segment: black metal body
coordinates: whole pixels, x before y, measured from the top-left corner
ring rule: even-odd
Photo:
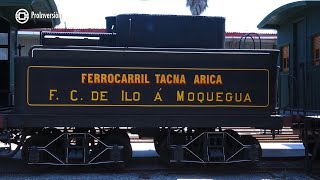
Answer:
[[[106,18],[107,22],[107,26],[109,26],[108,21],[115,22],[116,32],[116,45],[120,47],[146,47],[169,48],[203,48],[220,49],[224,48],[225,32],[225,18],[221,17],[191,16],[163,15],[135,14],[123,14],[116,16],[116,21],[114,21],[114,17]]]
[[[274,100],[276,72],[275,64],[278,52],[267,50],[214,50],[192,49],[163,49],[129,48],[57,47],[39,47],[33,48],[30,52],[30,56],[16,60],[16,75],[15,110],[7,115],[7,123],[9,127],[104,127],[198,127],[244,126],[270,128],[280,128],[282,124],[278,119],[270,116],[274,113],[275,104]],[[148,74],[150,84],[81,84],[81,73],[91,73]],[[223,102],[217,101],[210,102],[188,101],[187,92],[197,93],[216,92],[224,92]],[[185,74],[186,84],[156,84],[155,73],[162,74]],[[201,74],[221,74],[223,85],[194,84],[194,77]],[[246,91],[251,95],[251,102],[234,102],[236,101],[226,102],[225,96],[227,92],[234,93],[243,93],[242,101]],[[140,92],[140,101],[121,101],[121,94],[122,89],[132,95],[133,92]],[[90,91],[108,91],[108,101],[92,101]],[[59,96],[60,100],[48,100],[50,88],[60,91],[54,98]],[[70,94],[72,90],[77,90],[78,102],[70,101]],[[185,91],[184,101],[177,101],[176,91]],[[157,91],[161,94],[162,101],[154,101]]]

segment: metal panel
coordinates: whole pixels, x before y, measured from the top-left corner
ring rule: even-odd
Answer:
[[[278,55],[278,51],[273,51],[261,50],[257,51],[251,50],[225,50],[167,49],[153,49],[131,48],[127,49],[119,48],[96,48],[92,47],[84,49],[73,47],[66,47],[58,49],[48,48],[43,49],[38,47],[31,55],[35,55],[33,59],[16,59],[16,101],[15,111],[19,113],[20,118],[27,126],[42,122],[50,126],[91,126],[96,123],[102,126],[194,126],[202,127],[229,126],[259,126],[263,127],[276,125],[275,121],[269,121],[270,115],[274,109],[274,86],[276,71],[276,60]],[[130,68],[135,67],[158,68],[159,73],[163,73],[161,69],[175,68],[174,72],[168,71],[165,73],[176,74],[180,74],[183,69],[193,69],[192,71],[184,72],[188,84],[177,85],[163,84],[157,84],[150,80],[151,84],[124,84],[120,87],[130,90],[141,91],[141,102],[125,102],[133,106],[113,107],[102,106],[96,107],[92,106],[80,107],[59,106],[53,107],[37,107],[27,105],[26,90],[27,85],[26,78],[28,66],[75,66],[75,63],[78,67],[89,66],[94,66],[99,68],[88,70],[84,68],[82,72],[96,72],[103,67],[113,67],[120,74],[128,74],[128,72],[115,67],[125,67]],[[270,92],[269,107],[206,107],[197,102],[182,102],[189,105],[182,108],[183,103],[179,102],[179,106],[171,107],[165,107],[169,102],[173,88],[178,88],[182,90],[192,88],[193,79],[194,75],[201,73],[196,70],[205,68],[209,71],[214,68],[230,68],[235,69],[268,69],[270,72],[270,84],[269,88]],[[221,89],[232,92],[241,92],[242,83],[252,82],[256,76],[239,80],[228,78],[231,73],[226,73],[223,86],[198,85],[192,91],[196,92],[201,91],[213,91]],[[79,72],[73,73],[72,71],[63,73],[66,85],[61,88],[74,88],[85,93],[84,88],[102,87],[107,88],[110,92],[114,91],[112,98],[122,98],[116,95],[116,87],[121,85],[109,85],[91,85],[83,84],[77,88],[72,82],[79,83]],[[155,103],[153,98],[150,100],[142,98],[147,98],[156,94],[153,88],[159,86],[163,87],[160,91],[163,102],[157,102],[159,105],[151,107],[143,106],[137,106],[141,103]],[[256,86],[262,86],[266,81],[260,80],[264,82],[252,83],[247,87],[253,94],[263,92]],[[53,81],[45,81],[46,85],[54,85],[54,80],[57,76],[49,78],[56,74],[42,73],[41,78],[52,79]],[[34,117],[42,114],[61,116],[54,120],[47,118],[40,120]],[[46,91],[39,82],[37,87],[34,86],[30,91],[39,90],[42,92]],[[33,77],[31,81],[36,85],[39,79]],[[75,114],[84,115],[83,117],[72,118]],[[75,74],[75,81],[69,78]],[[117,101],[109,102],[117,105]],[[31,114],[26,118],[25,113]],[[96,102],[88,102],[89,105]],[[28,117],[32,117],[31,119],[27,121]],[[84,96],[78,99],[87,98]],[[152,73],[148,71],[150,75],[151,78]],[[244,78],[249,76],[244,74]],[[59,94],[59,99],[63,100]],[[107,69],[103,72],[108,73]]]
[[[306,59],[306,27],[305,20],[304,20],[297,22],[294,26],[295,29],[294,34],[294,44],[295,52],[294,56],[295,60],[295,64],[294,75],[296,78],[296,85],[297,89],[295,95],[297,96],[293,99],[294,101],[294,105],[298,108],[303,108],[305,103],[304,101],[305,89],[305,77]]]
[[[319,79],[320,75],[320,70],[318,69],[317,68],[315,75],[314,82],[316,86],[316,89],[314,95],[313,93],[314,97],[313,97],[315,100],[315,107],[318,111],[320,108],[320,93],[319,95],[320,89],[320,83]]]
[[[312,68],[311,68],[307,75],[308,75],[307,93],[306,94],[308,102],[306,103],[307,105],[307,109],[310,110],[316,110],[320,109],[320,78],[319,80],[320,74],[320,67],[314,67]]]
[[[280,80],[279,78],[280,84],[280,108],[284,109],[285,108],[289,108],[290,106],[289,95],[290,97],[289,90],[289,78],[288,73],[281,73],[280,76]]]

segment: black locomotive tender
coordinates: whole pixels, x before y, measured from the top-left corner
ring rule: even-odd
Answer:
[[[231,129],[223,130],[227,127],[252,127],[268,129],[278,129],[282,127],[282,121],[275,116],[276,66],[278,50],[238,50],[224,49],[225,19],[221,17],[125,14],[107,18],[107,34],[51,33],[41,33],[41,45],[34,46],[27,57],[16,57],[15,62],[15,103],[12,110],[1,114],[3,131],[1,141],[18,144],[18,148],[9,152],[8,156],[15,154],[22,146],[22,155],[25,161],[30,164],[75,165],[83,164],[124,163],[130,160],[132,153],[128,132],[137,134],[141,137],[152,137],[157,151],[161,159],[170,162],[221,163],[248,161],[257,161],[261,156],[261,147],[254,137],[246,135],[241,136]]]

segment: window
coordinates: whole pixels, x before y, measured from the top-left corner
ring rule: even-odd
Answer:
[[[0,61],[3,60],[8,60],[8,49],[6,48],[0,48]]]
[[[3,60],[8,60],[8,33],[0,33],[0,61]]]
[[[0,33],[0,45],[8,45],[8,33]]]
[[[281,53],[282,67],[282,71],[284,72],[288,72],[289,70],[290,63],[289,58],[289,45],[286,45],[281,48]]]
[[[313,64],[317,66],[320,65],[320,34],[319,34],[315,36],[313,36],[312,43],[313,41],[312,45],[312,49],[313,53],[312,52],[313,56],[312,54],[313,59],[312,57]]]

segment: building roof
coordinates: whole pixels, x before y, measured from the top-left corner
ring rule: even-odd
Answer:
[[[30,20],[26,23],[24,24],[20,24],[16,21],[15,16],[17,10],[22,8],[27,10],[29,13],[32,11],[36,13],[48,13],[52,14],[54,13],[58,13],[58,10],[54,0],[1,0],[0,3],[0,17],[4,18],[5,19],[11,23],[11,25],[19,29],[40,28],[52,28],[61,23],[59,18],[52,18],[34,19]]]
[[[316,7],[320,7],[320,1],[296,1],[298,2],[293,2],[282,6],[276,9],[268,15],[259,23],[257,27],[260,29],[277,29],[281,26],[279,25],[286,23],[290,19],[294,19],[300,17],[304,15],[307,8]]]

